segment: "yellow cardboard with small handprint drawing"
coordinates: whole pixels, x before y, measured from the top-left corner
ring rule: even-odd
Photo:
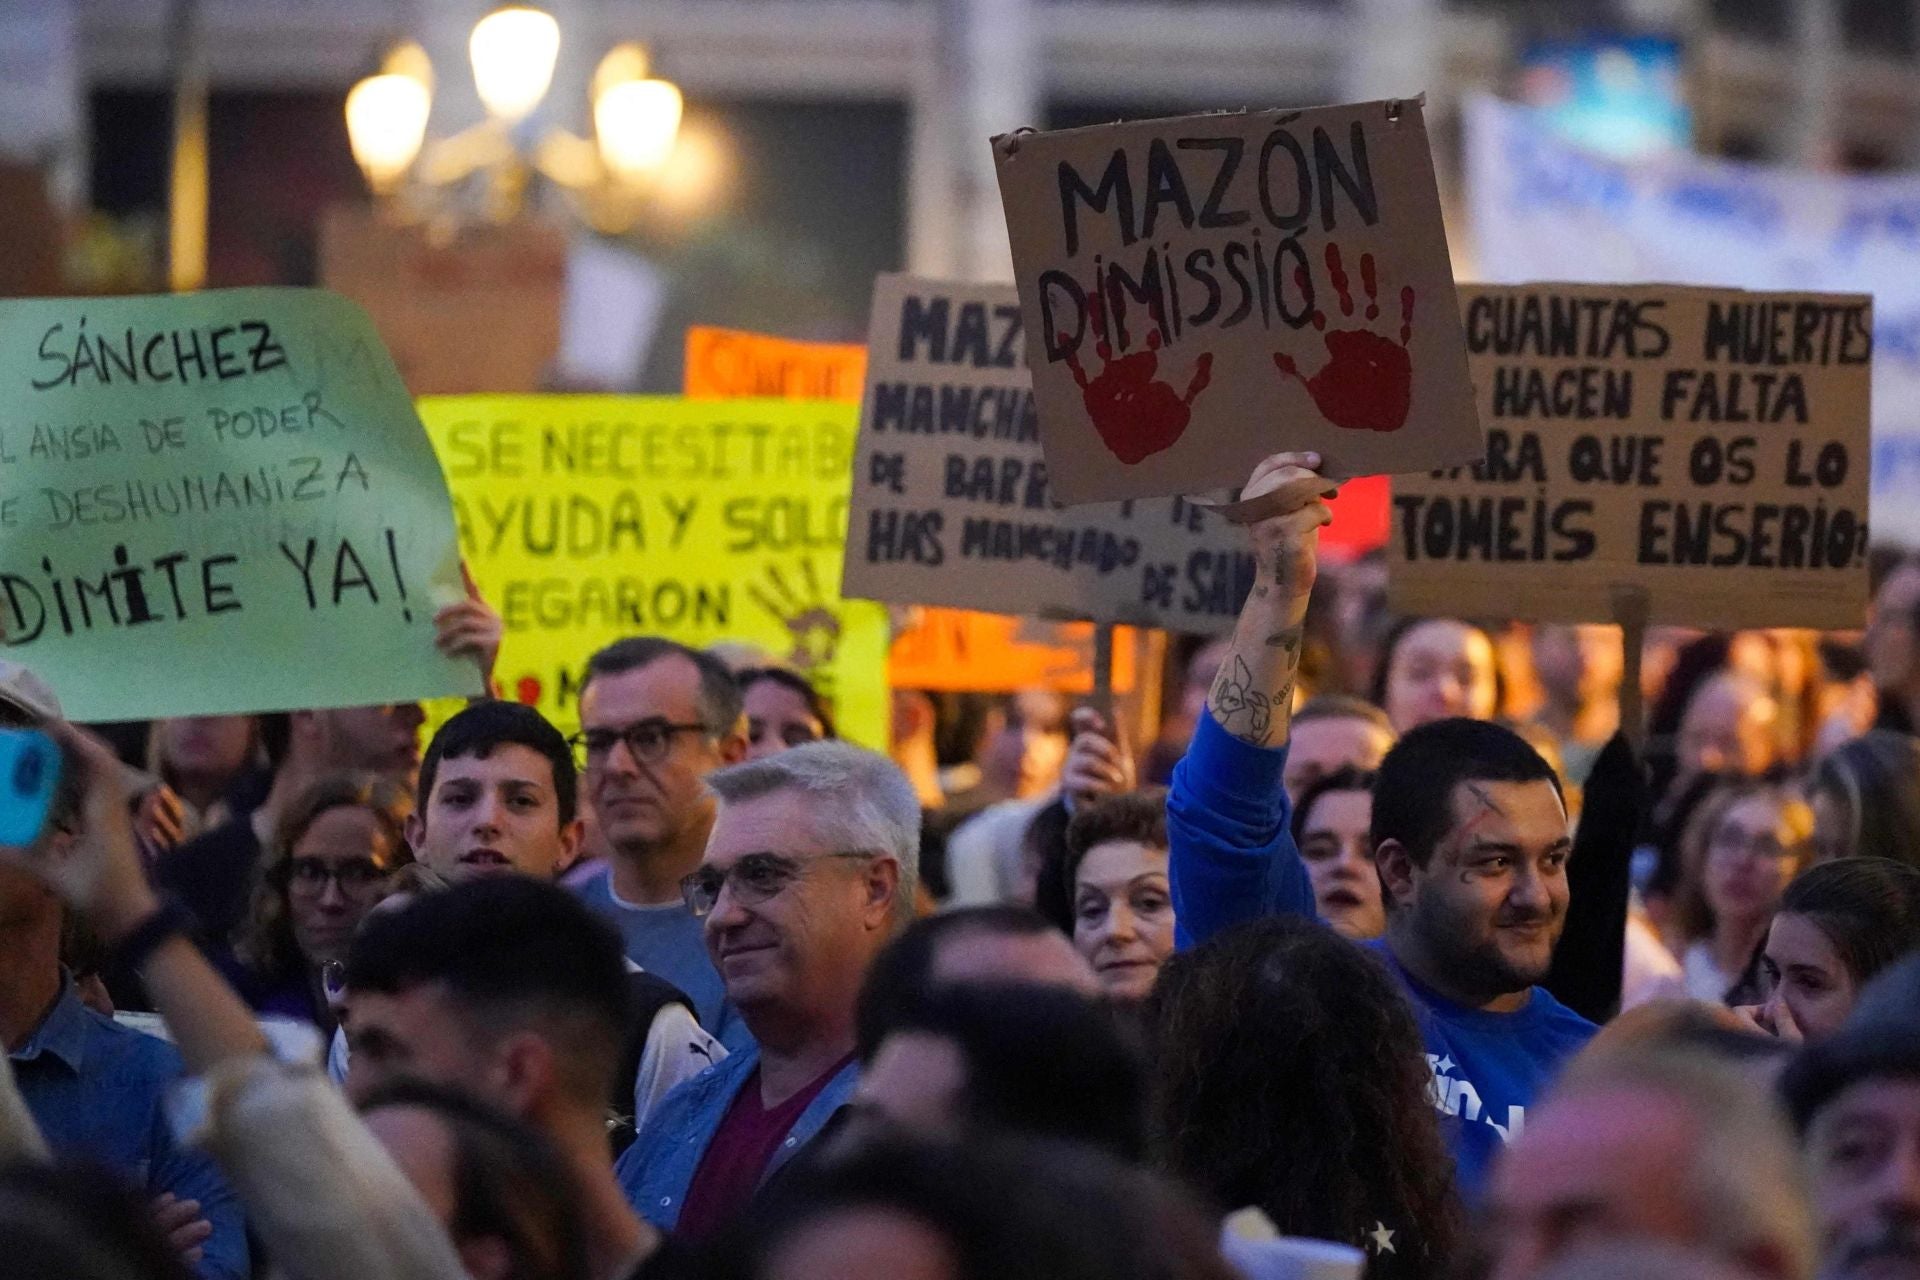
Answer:
[[[662,635],[700,648],[720,641],[742,642],[805,674],[832,703],[842,735],[871,746],[885,747],[888,624],[883,608],[839,595],[858,406],[837,402],[774,400],[696,401],[677,397],[518,395],[423,398],[417,406],[448,478],[462,550],[484,595],[502,613],[507,633],[496,675],[502,696],[536,706],[567,733],[577,728],[580,679],[588,656],[604,644],[632,634]]]

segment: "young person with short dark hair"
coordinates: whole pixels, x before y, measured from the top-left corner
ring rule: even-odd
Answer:
[[[467,707],[444,723],[429,743],[420,768],[417,807],[407,826],[418,858],[451,883],[481,875],[516,872],[549,881],[566,869],[577,853],[581,837],[577,811],[577,774],[572,752],[563,736],[535,709],[515,703],[486,700]]]
[[[413,1076],[468,1092],[531,1124],[558,1147],[577,1185],[593,1274],[601,1280],[626,1275],[655,1244],[657,1236],[631,1210],[615,1179],[606,1128],[606,1107],[628,1027],[626,970],[617,937],[565,891],[523,876],[485,876],[372,916],[355,940],[346,965],[350,1000],[346,1020],[352,1052],[347,1089],[358,1100],[398,1077]]]
[[[577,815],[577,774],[572,752],[562,735],[537,710],[515,703],[488,701],[473,704],[448,720],[430,742],[421,768],[419,803],[407,829],[420,860],[450,882],[517,873],[547,883],[570,863],[579,847],[582,823]],[[629,1018],[619,1079],[615,1080],[613,1137],[616,1151],[623,1150],[647,1112],[672,1088],[725,1056],[720,1044],[697,1024],[693,999],[659,975],[636,970],[628,974]]]
[[[1566,917],[1569,820],[1557,777],[1537,752],[1511,731],[1483,721],[1448,719],[1424,725],[1403,737],[1381,762],[1369,835],[1387,906],[1387,934],[1376,945],[1414,1004],[1464,1191],[1471,1196],[1505,1137],[1519,1130],[1528,1104],[1596,1028],[1540,988]],[[1331,517],[1323,500],[1274,497],[1281,509],[1250,524],[1257,573],[1189,753],[1176,770],[1168,805],[1172,882],[1180,935],[1189,942],[1207,939],[1234,923],[1274,913],[1317,914],[1311,883],[1290,830],[1290,804],[1282,786],[1293,692],[1317,556],[1317,529]],[[1254,470],[1242,500],[1312,487],[1319,458],[1310,454],[1276,454]]]

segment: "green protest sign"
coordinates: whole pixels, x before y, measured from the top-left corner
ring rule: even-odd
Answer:
[[[341,297],[313,289],[252,289],[169,296],[0,302],[0,623],[9,656],[51,683],[71,718],[81,721],[380,704],[481,691],[475,667],[441,658],[434,647],[434,610],[463,596],[448,489],[406,390],[365,312]]]

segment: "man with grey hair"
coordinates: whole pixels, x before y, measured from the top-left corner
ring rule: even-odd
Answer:
[[[1493,1175],[1485,1242],[1492,1257],[1491,1280],[1539,1280],[1566,1255],[1588,1247],[1654,1241],[1699,1251],[1740,1275],[1759,1280],[1807,1280],[1814,1265],[1814,1232],[1791,1133],[1766,1088],[1727,1064],[1690,1051],[1620,1049],[1587,1055],[1573,1065],[1544,1104],[1529,1109],[1523,1131],[1515,1135]]]
[[[619,1181],[638,1211],[656,1225],[690,1240],[709,1236],[747,1203],[765,1180],[812,1140],[851,1097],[857,1082],[855,1006],[869,963],[913,914],[921,808],[906,776],[884,756],[844,743],[827,740],[717,771],[706,779],[719,804],[702,863],[681,882],[688,910],[703,921],[705,945],[734,1005],[757,1042],[668,1094],[618,1164]]]

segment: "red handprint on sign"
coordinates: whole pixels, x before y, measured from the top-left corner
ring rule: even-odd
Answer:
[[[1123,464],[1134,465],[1174,444],[1190,424],[1192,403],[1211,381],[1212,354],[1201,353],[1184,395],[1178,394],[1170,384],[1156,379],[1161,338],[1157,329],[1148,333],[1145,349],[1115,357],[1110,343],[1103,337],[1096,342],[1095,351],[1105,366],[1090,380],[1080,361],[1077,348],[1069,349],[1065,361],[1082,393],[1089,417],[1106,446]],[[1097,288],[1088,303],[1090,328],[1102,329],[1102,307]],[[1062,347],[1073,341],[1068,334],[1059,334]],[[1118,328],[1122,345],[1127,341],[1122,321]]]
[[[1324,416],[1340,428],[1392,432],[1402,428],[1410,410],[1411,366],[1407,345],[1410,339],[1415,293],[1410,285],[1400,290],[1401,320],[1398,344],[1366,327],[1325,332],[1328,359],[1318,373],[1306,378],[1290,354],[1275,353],[1272,359],[1283,375],[1300,380]],[[1326,265],[1344,317],[1355,315],[1355,301],[1338,246],[1328,243],[1325,252]],[[1375,262],[1371,253],[1363,253],[1360,264],[1366,303],[1365,319],[1372,322],[1380,316]],[[1311,319],[1316,329],[1325,330],[1327,316],[1316,309]],[[1294,273],[1303,293],[1310,287],[1304,266]]]

